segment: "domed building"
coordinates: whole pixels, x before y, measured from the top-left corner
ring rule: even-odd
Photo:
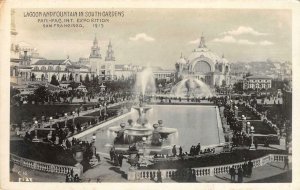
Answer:
[[[201,80],[211,87],[229,85],[230,81],[230,65],[228,61],[224,58],[224,54],[221,58],[213,52],[209,50],[206,46],[204,37],[202,36],[200,40],[199,46],[186,58],[181,55],[180,59],[175,64],[176,71],[175,75],[178,82],[179,81],[188,77],[193,77],[197,79]]]

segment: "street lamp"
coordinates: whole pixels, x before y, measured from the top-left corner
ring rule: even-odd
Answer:
[[[101,111],[102,113],[102,105],[100,103],[99,108],[99,114],[100,118],[102,115]]]
[[[33,125],[34,125],[34,129],[35,135],[32,141],[33,142],[39,142],[37,131],[38,121],[35,121]]]
[[[74,111],[72,112],[73,120],[73,125],[74,133],[78,132],[77,131],[77,129],[75,125],[75,118],[76,112]]]
[[[64,115],[65,115],[65,129],[67,126],[67,121],[68,117],[66,116],[68,116],[66,112]]]
[[[75,111],[73,111],[72,113],[73,119],[73,120],[72,123],[73,121],[73,126],[75,126]]]
[[[234,108],[235,117],[238,118],[238,107],[236,105]]]
[[[52,137],[52,122],[53,118],[51,117],[49,118],[50,126],[50,131],[47,137],[49,138],[47,139],[51,139]]]
[[[251,125],[249,121],[246,123],[246,130],[247,134],[250,134],[250,131]]]
[[[250,128],[251,132],[250,130],[251,134],[251,143],[250,150],[255,150],[254,139],[254,134],[255,130],[254,132],[254,126],[251,126]]]

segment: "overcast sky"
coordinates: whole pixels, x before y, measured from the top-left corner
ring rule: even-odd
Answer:
[[[69,54],[70,60],[77,61],[79,57],[88,57],[94,36],[96,35],[99,41],[102,57],[104,57],[109,39],[111,39],[117,63],[120,64],[133,64],[161,66],[165,68],[174,68],[175,61],[180,58],[181,51],[186,58],[198,45],[201,34],[204,34],[208,48],[220,56],[224,53],[225,57],[231,62],[242,61],[258,61],[270,58],[274,60],[291,61],[291,12],[284,10],[235,10],[213,9],[138,9],[124,10],[125,17],[111,18],[109,23],[104,23],[104,28],[94,28],[89,24],[85,24],[84,29],[64,28],[65,29],[52,28],[44,29],[40,24],[36,22],[37,18],[23,18],[25,9],[17,9],[15,17],[16,27],[18,33],[17,42],[27,43],[38,49],[40,56],[50,59],[65,59]]]

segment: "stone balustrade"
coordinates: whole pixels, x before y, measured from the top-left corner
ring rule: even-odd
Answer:
[[[78,168],[71,166],[60,165],[42,162],[32,160],[20,157],[13,154],[10,154],[10,158],[13,162],[15,164],[24,167],[39,171],[51,173],[62,174],[64,175],[71,171],[73,169],[74,174],[80,174],[80,171],[76,171],[78,170]]]
[[[193,168],[191,168],[195,170],[196,177],[207,176],[212,176],[229,173],[229,169],[233,166],[235,169],[241,167],[246,162],[238,162],[238,163],[223,165],[207,167]],[[267,163],[274,162],[284,162],[284,158],[288,155],[272,154],[268,154],[268,155],[252,160],[253,164],[253,168],[254,168],[266,165]],[[157,170],[145,170],[131,169],[133,170],[129,170],[128,175],[129,176],[128,180],[150,179],[154,179],[157,175]],[[162,179],[171,178],[175,176],[176,174],[177,169],[162,169],[161,172]],[[291,161],[291,155],[289,155],[289,161]]]

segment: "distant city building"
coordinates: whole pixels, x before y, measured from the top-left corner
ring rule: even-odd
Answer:
[[[11,38],[10,59],[10,81],[13,86],[22,85],[26,83],[26,81],[29,81],[32,75],[32,68],[31,64],[34,63],[39,60],[44,59],[40,57],[39,56],[39,55],[36,48],[32,47],[33,46],[25,42],[21,42],[17,43],[17,36],[18,32],[16,31],[15,20],[15,12],[13,9],[11,12]]]
[[[165,79],[163,80],[170,81],[172,79],[172,75],[173,76],[175,71],[173,70],[168,70],[160,69],[162,70],[157,70],[153,71],[154,78],[160,80]]]
[[[123,65],[115,65],[115,78],[118,80],[124,80],[129,79],[135,76],[137,72],[143,71],[141,70],[144,69],[140,66],[138,66],[130,64],[129,65],[125,64]]]
[[[267,76],[249,76],[248,78],[247,76],[243,82],[243,88],[244,90],[249,89],[257,90],[266,89],[270,89],[272,86],[272,78]]]
[[[176,62],[175,66],[176,70],[175,76],[177,80],[180,80],[187,77],[193,77],[203,81],[207,84],[212,87],[216,85],[217,86],[226,86],[230,84],[230,65],[228,61],[224,58],[224,54],[221,58],[207,48],[204,37],[202,35],[198,48],[193,51],[188,58],[185,58],[181,55],[180,59]]]
[[[79,66],[73,63],[68,59],[64,60],[40,60],[34,64],[31,66],[33,66],[31,79],[37,81],[46,81],[50,82],[52,77],[54,75],[59,82],[62,78],[64,78],[69,81],[71,74],[72,76],[72,80],[79,82],[83,81],[88,74],[90,80],[92,76],[92,72],[91,72],[89,67],[85,66]]]

